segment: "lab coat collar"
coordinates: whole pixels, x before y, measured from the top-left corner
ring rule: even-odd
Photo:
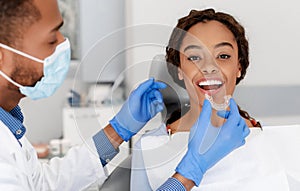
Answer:
[[[10,112],[5,111],[1,106],[0,109],[0,119],[9,129],[15,137],[18,140],[22,138],[26,131],[26,129],[23,125],[23,119],[24,119],[23,115],[19,106],[17,106],[10,111]]]

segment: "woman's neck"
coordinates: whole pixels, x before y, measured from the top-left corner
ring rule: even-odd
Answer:
[[[202,108],[199,107],[197,108],[191,106],[190,110],[183,116],[177,120],[170,124],[168,124],[169,128],[170,128],[172,133],[190,131],[191,127],[195,124],[201,112]],[[244,119],[246,123],[249,128],[253,127],[253,126],[250,120],[244,118]],[[212,110],[212,115],[217,116],[216,111]],[[221,122],[224,123],[225,121],[225,120]],[[214,125],[217,126],[219,125]],[[214,120],[213,118],[212,120]],[[220,125],[220,122],[219,123]]]
[[[199,115],[201,111],[199,108],[195,109],[195,108],[191,106],[189,111],[184,115],[175,121],[173,123],[169,124],[169,128],[170,128],[172,133],[179,132],[191,131],[190,130],[190,129],[197,120]]]

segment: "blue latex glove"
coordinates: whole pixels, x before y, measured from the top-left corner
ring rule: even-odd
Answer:
[[[120,136],[124,141],[127,141],[134,135],[152,118],[159,112],[163,110],[163,99],[159,89],[166,88],[166,84],[161,82],[157,82],[152,78],[149,79],[141,84],[131,93],[129,97],[124,104],[121,109],[111,121],[110,119],[110,123],[114,129]]]
[[[197,187],[200,183],[205,172],[233,150],[245,144],[245,138],[250,132],[250,131],[244,120],[240,115],[236,104],[232,98],[230,100],[230,111],[224,111],[218,112],[218,116],[228,119],[223,125],[215,141],[209,149],[204,153],[200,154],[199,148],[207,128],[214,128],[209,125],[210,121],[211,113],[212,109],[210,104],[208,100],[205,100],[203,106],[202,111],[197,121],[193,126],[190,133],[189,139],[188,150],[187,152],[177,167],[176,172],[189,179],[193,181]]]

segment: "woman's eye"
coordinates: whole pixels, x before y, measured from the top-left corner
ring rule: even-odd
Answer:
[[[187,59],[190,61],[196,61],[201,60],[201,57],[197,56],[189,56]]]
[[[228,59],[232,56],[226,54],[222,54],[218,56],[220,57],[218,58],[223,59]]]

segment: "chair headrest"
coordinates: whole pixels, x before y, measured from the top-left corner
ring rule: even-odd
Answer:
[[[176,103],[182,105],[189,103],[189,97],[185,89],[184,89],[175,83],[170,75],[168,71],[167,65],[164,54],[159,54],[154,57],[151,63],[151,65],[149,75],[150,77],[154,77],[156,81],[161,81],[167,84],[167,88],[161,91],[163,95],[165,104],[174,103]]]

